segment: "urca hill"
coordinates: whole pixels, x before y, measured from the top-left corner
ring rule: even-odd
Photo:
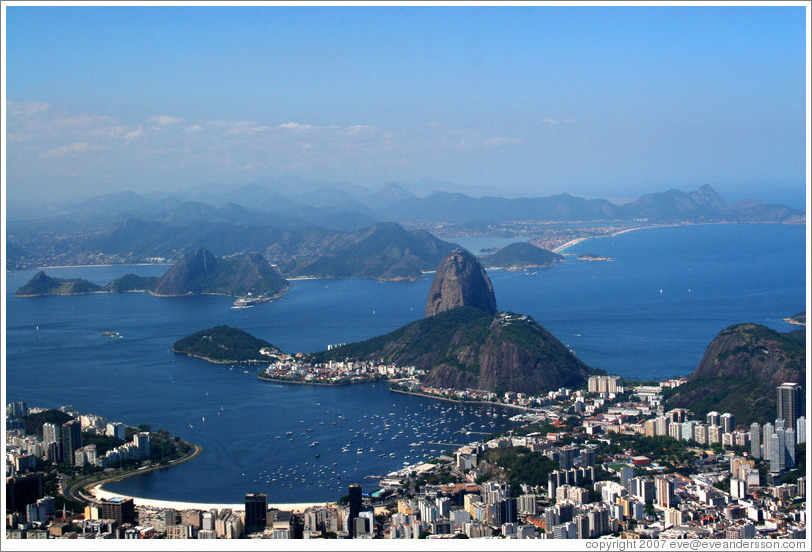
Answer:
[[[762,423],[775,419],[776,403],[776,390],[782,383],[791,382],[805,385],[806,342],[804,329],[781,333],[761,325],[748,323],[731,326],[721,331],[709,345],[698,367],[688,378],[686,383],[676,388],[668,399],[668,408],[688,408],[701,417],[710,411],[731,412],[738,423],[747,424],[755,422]]]
[[[422,381],[427,385],[446,388],[472,388],[502,393],[509,391],[536,394],[563,387],[579,387],[590,374],[599,373],[582,362],[558,340],[527,315],[498,312],[492,285],[485,271],[475,257],[466,251],[458,249],[451,252],[437,268],[426,305],[426,317],[383,336],[310,355],[315,362],[347,359],[376,361],[415,366],[426,371]]]
[[[148,292],[158,296],[174,296],[200,294],[217,294],[235,296],[250,294],[278,298],[291,286],[259,253],[237,255],[226,258],[217,258],[207,250],[202,248],[185,255],[161,277],[145,277],[129,274],[102,286],[80,279],[65,280],[51,277],[40,271],[14,294],[19,297],[31,297],[49,295],[73,295],[91,293],[115,293],[133,291]]]

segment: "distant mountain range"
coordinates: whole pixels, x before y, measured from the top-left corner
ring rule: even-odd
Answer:
[[[487,195],[476,197],[457,191],[466,189],[451,183],[427,179],[412,183],[391,182],[375,190],[343,182],[310,181],[293,177],[260,180],[223,192],[216,185],[162,195],[154,193],[141,195],[128,191],[106,195],[53,207],[44,216],[32,217],[28,211],[23,217],[12,210],[9,214],[9,221],[49,219],[53,223],[66,216],[80,223],[87,217],[112,219],[135,218],[171,223],[195,220],[219,221],[255,225],[271,224],[283,228],[314,225],[344,230],[356,230],[380,221],[410,222],[418,220],[456,222],[491,220],[502,221],[575,221],[646,220],[652,222],[688,222],[711,221],[744,222],[798,222],[804,218],[804,212],[785,206],[750,200],[729,204],[708,184],[691,193],[675,190],[648,194],[621,206],[604,199],[586,199],[565,193],[544,197],[507,198]]]
[[[375,191],[348,184],[286,179],[269,182],[273,187],[258,182],[220,193],[200,188],[194,202],[189,191],[183,195],[154,197],[127,192],[107,195],[63,206],[60,213],[36,220],[14,220],[13,211],[7,225],[6,257],[10,267],[42,266],[41,260],[70,264],[87,264],[109,256],[113,262],[139,262],[156,258],[173,259],[203,246],[219,256],[258,251],[288,276],[363,277],[386,279],[419,279],[421,271],[431,270],[453,246],[426,233],[410,232],[389,221],[407,224],[453,224],[472,229],[487,229],[491,222],[524,221],[532,222],[653,224],[667,222],[805,222],[805,213],[782,205],[767,205],[754,200],[729,205],[709,185],[689,193],[676,190],[647,195],[621,206],[602,199],[586,199],[564,194],[541,198],[476,197],[443,191],[420,197],[403,184],[391,183]],[[489,266],[501,260],[487,259]]]

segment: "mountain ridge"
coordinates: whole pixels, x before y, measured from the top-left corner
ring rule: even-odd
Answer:
[[[794,382],[805,386],[806,379],[805,370],[806,339],[804,329],[782,333],[758,324],[746,323],[731,326],[721,331],[709,344],[698,366],[687,379],[686,383],[674,389],[668,398],[668,407],[690,408],[698,415],[703,415],[711,410],[731,412],[738,423],[763,422],[775,420],[776,389],[783,382]]]

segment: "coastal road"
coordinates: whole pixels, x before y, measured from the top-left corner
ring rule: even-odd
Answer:
[[[99,479],[99,474],[93,474],[89,476],[77,479],[65,486],[63,481],[60,482],[60,488],[64,497],[75,502],[84,502],[97,503],[99,502],[92,494],[84,492],[86,488],[94,488],[110,482],[117,481],[130,477],[181,464],[189,461],[197,457],[203,452],[203,448],[197,445],[190,444],[192,451],[183,457],[170,461],[166,464],[160,464],[125,472],[115,472],[107,476],[103,476]]]

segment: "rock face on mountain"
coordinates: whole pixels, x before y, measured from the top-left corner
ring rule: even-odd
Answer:
[[[794,382],[805,386],[806,339],[803,330],[780,333],[758,324],[738,324],[723,330],[709,345],[698,367],[688,378],[688,382],[677,388],[668,400],[668,406],[688,408],[701,416],[712,410],[732,413],[739,424],[770,421],[776,419],[776,389],[781,383]]]
[[[442,388],[486,390],[500,394],[508,391],[536,394],[564,387],[580,387],[589,375],[602,372],[589,367],[581,361],[564,345],[527,315],[497,312],[493,290],[487,275],[475,257],[466,251],[456,250],[440,263],[429,294],[425,317],[383,336],[310,355],[314,362],[354,359],[413,366],[426,372],[422,378],[425,385]]]
[[[477,389],[501,393],[509,391],[535,394],[564,387],[577,387],[584,384],[589,375],[601,372],[592,369],[582,362],[558,340],[528,316],[509,313],[488,314],[474,307],[462,306],[413,322],[391,333],[362,342],[347,345],[311,355],[315,362],[350,359],[375,361],[415,367],[426,372],[422,383],[436,387],[462,389]]]
[[[425,312],[426,318],[442,312],[463,306],[470,306],[492,315],[496,313],[496,302],[492,285],[485,271],[477,259],[467,251],[460,249],[455,249],[441,262],[437,269],[429,293]]]
[[[288,282],[258,253],[218,259],[206,249],[198,249],[192,253],[185,255],[159,279],[153,291],[156,296],[171,296],[193,294],[219,294],[235,296],[249,294],[279,296],[290,287]]]

